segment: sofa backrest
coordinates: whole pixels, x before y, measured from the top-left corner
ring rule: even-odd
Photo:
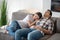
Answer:
[[[60,33],[60,18],[52,17],[52,19],[54,22],[54,31],[52,32],[56,33],[56,32]]]
[[[32,14],[27,12],[26,12],[22,10],[15,12],[13,12],[12,16],[12,20],[21,20],[27,16],[25,15]]]
[[[53,23],[54,21],[54,26],[53,33],[57,33],[56,32],[57,23],[56,25],[57,22],[57,18],[56,17],[52,17]]]
[[[58,30],[56,30],[59,34],[60,32],[60,18],[58,18],[57,21],[57,28],[56,29]]]

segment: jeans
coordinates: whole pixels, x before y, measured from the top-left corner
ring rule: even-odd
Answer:
[[[15,31],[19,29],[21,29],[21,28],[17,21],[12,21],[12,22],[6,29],[9,33],[8,34],[14,37],[15,37]]]
[[[38,30],[27,28],[23,28],[25,29],[20,29],[15,32],[15,40],[22,40],[22,37],[27,38],[27,40],[37,40],[41,38],[42,36],[43,38],[43,34]]]

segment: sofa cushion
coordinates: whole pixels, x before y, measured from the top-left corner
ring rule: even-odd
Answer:
[[[15,39],[11,36],[2,32],[0,32],[0,40],[13,40]]]
[[[60,33],[60,18],[58,19],[57,20],[57,32]]]
[[[53,35],[45,35],[45,36],[39,39],[40,40],[46,40],[52,36]]]
[[[55,34],[48,39],[46,40],[60,40],[60,33],[57,33]]]

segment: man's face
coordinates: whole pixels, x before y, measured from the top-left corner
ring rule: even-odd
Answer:
[[[33,19],[37,20],[38,18],[39,20],[39,16],[36,14],[34,14]]]
[[[50,12],[48,11],[46,11],[44,15],[44,17],[50,17]]]

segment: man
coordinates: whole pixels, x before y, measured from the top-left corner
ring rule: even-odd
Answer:
[[[20,29],[15,32],[15,40],[23,40],[21,39],[22,37],[26,38],[27,36],[27,40],[37,40],[44,36],[44,34],[49,34],[49,35],[53,33],[53,21],[51,20],[52,12],[49,10],[47,10],[44,15],[43,19],[39,21],[36,21],[36,25],[29,28]],[[40,18],[41,18],[41,17],[40,16]]]

